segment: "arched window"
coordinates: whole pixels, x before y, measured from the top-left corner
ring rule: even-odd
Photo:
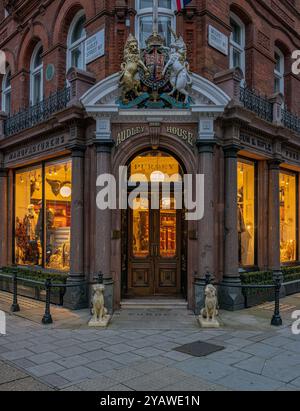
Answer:
[[[146,44],[145,42],[148,37],[152,34],[153,28],[153,0],[136,0],[137,5],[136,6],[137,13],[136,22],[136,36],[139,41],[140,47],[144,48]],[[171,26],[175,30],[176,21],[174,13],[175,7],[174,0],[159,0],[159,7],[158,11],[159,15],[159,19],[158,23],[159,29],[159,34],[165,39],[166,45],[170,44],[172,40],[172,35],[169,28]]]
[[[9,67],[7,67],[6,72],[6,73],[3,78],[2,85],[2,111],[7,112],[5,113],[10,114],[11,110],[11,71]]]
[[[86,32],[84,26],[86,21],[86,17],[83,10],[81,11],[77,13],[71,24],[68,35],[67,45],[68,49],[67,54],[67,70],[71,68],[71,67],[75,67],[84,71],[86,67],[85,60],[85,48]]]
[[[43,53],[43,47],[41,43],[38,43],[35,48],[32,55],[30,67],[30,100],[32,105],[37,104],[43,100],[43,61],[42,57]]]
[[[230,19],[230,23],[232,32],[230,38],[230,68],[235,68],[239,67],[243,72],[245,76],[245,51],[246,35],[245,26],[239,17],[232,13],[231,12]]]
[[[275,61],[274,74],[274,91],[275,93],[279,92],[283,94],[284,94],[284,73],[285,71],[284,56],[280,49],[276,47],[275,46],[274,57]]]

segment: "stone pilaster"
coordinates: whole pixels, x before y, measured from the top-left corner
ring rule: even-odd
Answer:
[[[0,216],[1,220],[0,229],[0,267],[7,265],[7,257],[8,237],[8,233],[7,229],[8,225],[8,180],[7,171],[1,167],[0,163]]]
[[[111,273],[111,251],[112,229],[112,210],[109,209],[101,210],[96,205],[96,218],[95,237],[96,235],[95,265],[97,273],[102,272],[105,286],[105,305],[109,312],[113,312],[113,303],[114,299],[113,294],[113,281]],[[113,140],[109,139],[100,139],[96,141],[97,171],[97,179],[100,175],[107,174],[111,174],[111,151],[114,144]],[[102,187],[97,187],[97,195],[101,188]]]
[[[84,165],[85,147],[79,145],[75,145],[71,147],[72,163],[72,192],[71,215],[71,245],[70,268],[70,275],[67,283],[74,283],[78,286],[68,288],[65,298],[65,306],[74,309],[79,309],[87,306],[87,287],[85,283],[84,264]]]
[[[215,140],[198,140],[199,161],[198,172],[204,175],[204,218],[198,222],[198,264],[197,281],[195,281],[195,312],[198,314],[204,305],[204,297],[205,275],[208,271],[214,277],[215,260],[214,221],[214,154]]]
[[[268,268],[278,273],[281,269],[280,258],[280,179],[280,165],[281,161],[278,159],[270,160],[268,164],[269,170],[269,184],[268,195],[269,199],[268,228],[268,253],[269,259],[268,264]]]
[[[220,287],[220,302],[222,307],[226,309],[233,310],[244,308],[244,300],[241,288],[227,286],[227,284],[231,284],[240,285],[241,283],[239,272],[238,251],[239,244],[238,241],[238,215],[237,192],[237,166],[238,158],[237,154],[240,148],[237,144],[230,144],[224,147],[225,167],[225,227],[224,250],[224,270],[223,285],[225,286]]]

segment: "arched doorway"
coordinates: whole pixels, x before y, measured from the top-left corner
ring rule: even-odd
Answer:
[[[129,163],[128,194],[128,202],[130,206],[123,216],[123,256],[122,283],[123,297],[186,296],[186,251],[184,210],[182,205],[183,191],[183,170],[176,158],[166,152],[158,150],[153,150],[141,153],[133,158]]]

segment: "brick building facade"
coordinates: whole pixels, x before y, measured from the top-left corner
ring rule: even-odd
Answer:
[[[120,0],[8,1],[0,4],[0,49],[6,54],[6,73],[1,79],[0,176],[1,225],[0,230],[0,266],[37,266],[42,269],[68,273],[70,282],[75,282],[80,286],[69,290],[65,298],[66,305],[76,308],[87,305],[88,297],[85,282],[101,270],[105,276],[107,305],[110,309],[117,308],[124,297],[163,295],[186,297],[189,308],[198,310],[202,297],[198,291],[208,271],[220,281],[240,284],[240,272],[273,270],[279,273],[284,265],[297,265],[300,253],[299,221],[300,121],[300,77],[292,73],[292,52],[300,48],[300,0],[254,0],[194,0],[180,13],[174,13],[176,1],[166,0],[159,3],[159,31],[168,43],[173,42],[169,27],[182,35],[187,47],[187,57],[193,82],[191,93],[193,101],[189,108],[165,109],[121,108],[116,104],[119,94],[119,73],[128,36],[134,33],[141,49],[152,28],[151,1]],[[156,214],[140,208],[137,214],[120,210],[99,210],[96,206],[96,177],[104,173],[118,174],[118,167],[126,165],[143,170],[143,164],[156,163],[162,172],[164,166],[182,173],[205,174],[205,215],[201,221],[185,221],[183,213]],[[224,287],[220,293],[221,304],[228,309],[243,307],[243,299],[239,288]],[[105,48],[87,53],[93,43]]]

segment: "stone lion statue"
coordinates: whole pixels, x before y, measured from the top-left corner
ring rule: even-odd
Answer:
[[[121,65],[121,69],[120,84],[122,91],[121,98],[123,103],[128,103],[127,93],[132,92],[137,96],[141,95],[140,88],[140,81],[137,77],[138,72],[139,68],[143,69],[146,75],[150,75],[149,71],[143,62],[140,56],[140,52],[136,38],[131,34],[130,34],[127,40],[124,51],[124,61]]]
[[[108,312],[104,304],[104,297],[103,293],[105,288],[103,284],[97,284],[93,286],[94,296],[93,294],[92,305],[93,305],[92,310],[93,317],[91,321],[94,323],[102,322],[106,319]]]
[[[205,291],[205,306],[201,311],[201,315],[203,319],[205,319],[215,321],[215,320],[219,313],[217,294],[217,290],[216,289],[213,285],[210,284],[206,286]]]

